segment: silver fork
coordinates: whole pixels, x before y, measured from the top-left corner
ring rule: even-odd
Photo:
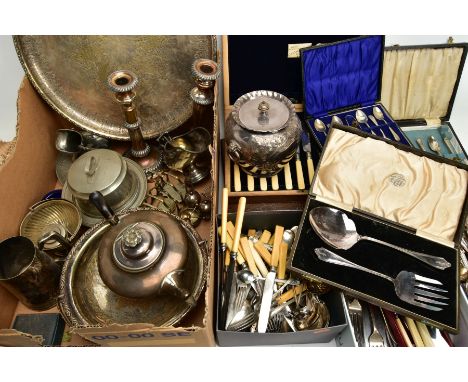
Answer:
[[[370,313],[370,320],[372,324],[373,328],[373,332],[371,334],[368,339],[369,347],[384,347],[384,340],[382,336],[378,330],[376,326],[375,316],[374,315],[373,306],[369,305],[368,305]]]
[[[410,304],[426,309],[434,311],[441,311],[448,303],[438,300],[448,300],[448,297],[434,292],[447,293],[448,291],[434,285],[442,286],[441,282],[437,280],[418,275],[412,272],[404,271],[400,271],[395,279],[389,276],[354,263],[324,248],[316,248],[315,252],[320,260],[330,263],[360,270],[385,279],[393,283],[396,295],[402,300]]]
[[[363,346],[363,337],[362,314],[362,307],[358,300],[354,298],[348,305],[348,309],[350,314],[351,322],[356,338],[356,340],[359,346]]]
[[[236,297],[234,305],[234,314],[237,314],[242,308],[250,290],[251,286],[251,285],[238,280]]]

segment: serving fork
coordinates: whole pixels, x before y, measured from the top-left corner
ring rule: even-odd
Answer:
[[[373,306],[369,305],[368,307],[370,312],[370,319],[373,329],[373,330],[368,339],[369,348],[370,347],[384,347],[384,340],[382,336],[378,330],[376,324],[375,316],[374,315]]]
[[[363,322],[362,317],[363,313],[362,311],[362,307],[359,301],[355,298],[348,304],[348,308],[350,315],[351,321],[354,331],[358,345],[359,346],[363,346]]]
[[[316,248],[315,251],[319,259],[325,262],[352,268],[366,272],[385,279],[393,283],[396,295],[402,300],[410,304],[426,309],[434,311],[441,311],[448,303],[439,300],[448,300],[448,297],[438,293],[447,293],[448,291],[441,288],[442,284],[440,281],[415,274],[404,270],[399,272],[395,279],[389,276],[354,263],[324,248]]]

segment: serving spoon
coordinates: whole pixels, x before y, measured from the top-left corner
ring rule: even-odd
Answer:
[[[362,236],[358,234],[354,221],[349,218],[344,212],[334,208],[324,206],[313,208],[309,214],[309,222],[314,230],[321,239],[334,248],[347,250],[354,246],[358,241],[363,240],[374,242],[386,246],[404,253],[417,259],[437,269],[444,270],[452,265],[442,257],[433,256],[403,248],[381,240],[366,236]]]

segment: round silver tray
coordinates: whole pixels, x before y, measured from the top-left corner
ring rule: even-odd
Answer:
[[[63,268],[60,284],[60,291],[58,301],[59,307],[67,324],[74,327],[97,325],[104,326],[115,324],[148,323],[158,326],[171,326],[179,322],[195,305],[200,296],[206,281],[208,268],[208,252],[205,244],[195,230],[189,225],[176,216],[171,215],[179,221],[187,235],[189,243],[189,254],[184,273],[184,282],[190,293],[189,298],[185,300],[171,296],[152,296],[147,298],[137,299],[125,298],[114,293],[103,282],[99,274],[97,261],[99,245],[102,237],[111,225],[106,221],[102,221],[87,231],[75,244],[68,256]],[[155,209],[147,208],[141,208],[123,211],[118,216],[122,216],[137,211],[149,211]]]
[[[136,191],[131,193],[127,201],[121,206],[119,210],[113,211],[116,213],[131,208],[135,208],[141,205],[141,204],[145,199],[147,191],[147,179],[142,167],[132,160],[128,158],[124,157],[124,159],[127,163],[127,170],[131,173],[133,182],[136,184]],[[82,218],[82,224],[87,227],[90,227],[99,222],[104,218],[100,216],[91,215],[81,209],[80,210]],[[62,198],[70,201],[78,205],[69,187],[67,182],[64,183],[62,191]]]
[[[191,116],[193,104],[189,94],[195,83],[192,77],[191,68],[194,60],[200,58],[216,59],[216,37],[206,35],[174,36],[64,36],[15,36],[14,41],[18,56],[28,77],[37,90],[50,106],[68,120],[84,129],[112,139],[129,140],[128,132],[123,126],[122,111],[107,86],[107,77],[113,71],[123,69],[132,70],[140,79],[137,89],[140,117],[142,121],[142,130],[144,138],[153,138],[178,127]]]

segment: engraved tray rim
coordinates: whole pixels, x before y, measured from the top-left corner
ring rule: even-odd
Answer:
[[[35,36],[22,35],[14,35],[13,40],[14,46],[20,63],[26,75],[33,86],[47,104],[64,119],[76,126],[92,133],[111,139],[123,141],[129,141],[130,137],[123,127],[119,130],[103,121],[96,121],[102,126],[98,127],[88,125],[85,118],[77,118],[72,112],[68,112],[57,104],[60,98],[65,101],[62,97],[54,97],[55,92],[48,92],[43,89],[49,87],[46,81],[41,81],[40,76],[36,76],[29,66],[36,66],[38,62],[31,61],[27,57],[23,42],[23,38],[38,38],[46,36],[34,35]],[[190,118],[192,113],[189,105],[193,102],[188,95],[187,100],[188,105],[182,102],[182,105],[189,108],[190,112],[182,113],[174,118],[173,122],[164,128],[154,129],[143,129],[143,135],[145,139],[151,139],[173,130],[180,126]],[[211,52],[210,59],[217,61],[217,37],[214,35],[199,35],[210,40],[211,46],[208,47]],[[76,110],[77,115],[83,114],[87,110]],[[124,36],[109,36],[112,37],[135,37],[130,35]],[[153,35],[145,35],[149,38],[159,36]],[[190,68],[187,68],[187,75],[190,76]],[[122,115],[122,127],[125,122]],[[197,59],[202,57],[193,57]]]

